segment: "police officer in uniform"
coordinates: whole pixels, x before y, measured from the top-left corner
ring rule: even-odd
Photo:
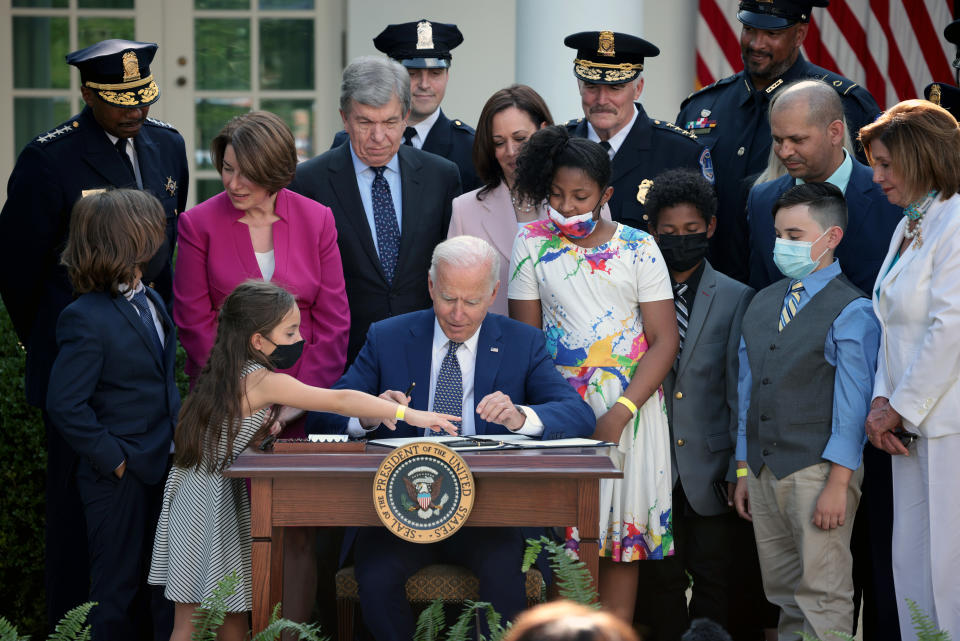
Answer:
[[[766,167],[771,143],[768,113],[769,101],[781,87],[795,80],[810,78],[821,79],[834,87],[843,100],[845,117],[853,139],[861,127],[873,121],[880,111],[875,101],[865,89],[850,80],[807,62],[799,51],[807,32],[812,7],[827,7],[828,0],[741,0],[737,16],[742,25],[740,43],[745,69],[704,88],[684,99],[676,121],[679,126],[697,135],[699,140],[710,148],[716,163],[718,196],[717,229],[711,243],[711,264],[717,269],[746,284],[749,275],[748,258],[749,251],[745,204],[751,182]],[[855,142],[857,160],[867,163],[862,150]]]
[[[459,169],[464,193],[481,186],[473,164],[472,154],[475,132],[473,128],[458,119],[449,119],[440,108],[447,86],[452,58],[450,51],[463,42],[463,37],[456,24],[446,24],[422,19],[415,22],[388,25],[373,41],[375,47],[403,65],[409,71],[411,84],[411,108],[403,143],[441,156],[455,163]],[[347,132],[341,131],[336,135],[332,146],[336,147],[347,140]]]
[[[21,152],[8,183],[7,200],[0,212],[0,237],[6,239],[6,247],[0,254],[0,294],[26,352],[26,393],[29,404],[44,407],[49,375],[56,354],[55,327],[60,312],[73,300],[73,290],[59,258],[67,237],[72,206],[85,194],[112,188],[140,188],[158,197],[167,215],[167,235],[164,245],[143,269],[143,282],[153,285],[168,303],[172,302],[171,257],[176,238],[176,216],[187,204],[188,169],[184,140],[172,126],[148,117],[150,106],[159,98],[159,90],[149,68],[157,49],[157,44],[122,40],[106,40],[67,55],[66,61],[80,70],[82,97],[87,106],[72,118],[31,141]],[[89,583],[84,519],[73,477],[75,456],[44,415],[47,439],[47,480],[45,582],[50,629],[67,610],[87,600]],[[154,633],[168,636],[170,628]]]
[[[956,54],[952,64],[955,71],[955,86],[944,83],[931,83],[924,89],[924,97],[928,100],[945,108],[956,118],[960,117],[960,79],[960,20],[954,20],[944,29],[944,35],[948,42],[956,45]]]
[[[611,158],[611,181],[614,191],[609,203],[612,220],[647,231],[647,218],[643,211],[646,195],[656,175],[667,169],[684,168],[698,171],[712,183],[714,174],[710,151],[698,143],[695,136],[668,122],[649,118],[638,101],[644,85],[643,70],[644,58],[658,56],[660,50],[651,43],[636,36],[610,31],[587,31],[566,36],[564,45],[577,50],[574,67],[585,117],[569,121],[565,125],[571,135],[587,138],[604,146]]]

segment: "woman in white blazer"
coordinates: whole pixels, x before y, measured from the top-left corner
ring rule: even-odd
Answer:
[[[960,299],[960,127],[945,109],[924,100],[908,100],[891,107],[874,122],[860,130],[860,138],[879,184],[891,203],[904,207],[905,217],[897,227],[873,291],[873,303],[883,331],[871,412],[866,421],[867,436],[874,445],[892,454],[894,499],[893,568],[902,638],[916,639],[906,600],[913,600],[944,629],[956,636],[960,631],[960,545],[956,540],[960,528]]]
[[[506,315],[508,272],[513,245],[519,226],[546,217],[545,205],[519,202],[511,193],[516,165],[516,159],[522,146],[533,133],[544,126],[553,124],[549,109],[539,94],[526,85],[514,84],[493,94],[484,105],[477,126],[473,149],[474,166],[484,185],[480,188],[464,194],[454,199],[448,237],[463,235],[477,236],[490,242],[500,254],[500,286],[490,311]]]

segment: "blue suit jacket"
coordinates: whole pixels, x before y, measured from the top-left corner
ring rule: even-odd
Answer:
[[[546,350],[542,332],[530,326],[497,314],[487,313],[481,328],[478,342],[474,384],[475,403],[496,390],[506,394],[516,403],[528,406],[536,411],[544,426],[543,439],[587,437],[595,430],[595,418],[591,409],[558,372]],[[412,394],[411,407],[428,410],[431,361],[435,316],[432,308],[397,316],[371,325],[364,345],[351,367],[335,385],[334,389],[355,389],[376,395],[388,389],[405,391],[412,381],[418,383]],[[307,432],[346,431],[347,418],[332,415],[312,413],[307,422]],[[421,430],[401,422],[393,432],[382,426],[370,434],[370,438],[412,437],[421,434]],[[476,434],[510,434],[506,427],[475,417]]]
[[[126,460],[126,473],[132,473],[145,484],[155,484],[161,481],[166,470],[170,446],[180,407],[180,397],[174,379],[176,343],[175,329],[158,294],[149,288],[144,288],[162,318],[166,336],[163,357],[157,354],[154,341],[132,305],[122,297],[99,292],[82,295],[61,313],[57,326],[58,354],[52,369],[46,403],[50,419],[75,451],[89,460],[102,475],[109,475],[122,461]]]
[[[871,293],[895,228],[902,217],[902,209],[889,203],[882,191],[872,180],[872,169],[853,158],[853,168],[845,193],[848,211],[848,224],[842,240],[835,253],[845,276],[862,291]],[[750,235],[750,286],[758,291],[783,278],[773,259],[775,232],[771,211],[777,199],[796,183],[792,176],[786,175],[778,179],[761,184],[751,189],[748,199],[747,212]]]

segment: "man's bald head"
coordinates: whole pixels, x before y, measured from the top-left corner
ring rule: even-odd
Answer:
[[[832,175],[844,160],[845,127],[842,103],[836,91],[825,83],[815,80],[803,80],[784,87],[771,102],[769,115],[773,151],[792,177],[808,182],[824,182]]]

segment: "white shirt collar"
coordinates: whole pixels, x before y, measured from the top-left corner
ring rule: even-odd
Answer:
[[[417,135],[413,140],[414,144],[418,149],[421,148],[432,127],[438,120],[440,113],[440,106],[429,116],[412,127],[417,131]]]
[[[352,144],[350,146],[350,151],[354,168],[357,175],[368,169],[372,172],[372,168],[359,159],[354,150]],[[399,174],[399,165],[398,154],[394,154],[390,160],[386,165],[387,169],[391,170]]]
[[[609,153],[611,160],[623,143],[634,125],[639,113],[635,103],[633,103],[634,111],[631,119],[627,125],[622,128],[608,140],[610,147]],[[599,143],[600,139],[589,120],[587,124],[588,130],[588,139]]]
[[[139,280],[136,288],[131,289],[128,284],[122,283],[118,285],[118,292],[122,294],[128,301],[132,300],[133,296],[136,294],[144,291],[144,286],[142,280]]]
[[[435,317],[433,337],[433,351],[435,355],[438,350],[442,350],[444,355],[446,353],[447,345],[450,340],[445,334],[439,324],[438,320]],[[459,350],[465,349],[475,357],[476,356],[480,330],[482,327],[482,324],[473,335],[463,343]]]

